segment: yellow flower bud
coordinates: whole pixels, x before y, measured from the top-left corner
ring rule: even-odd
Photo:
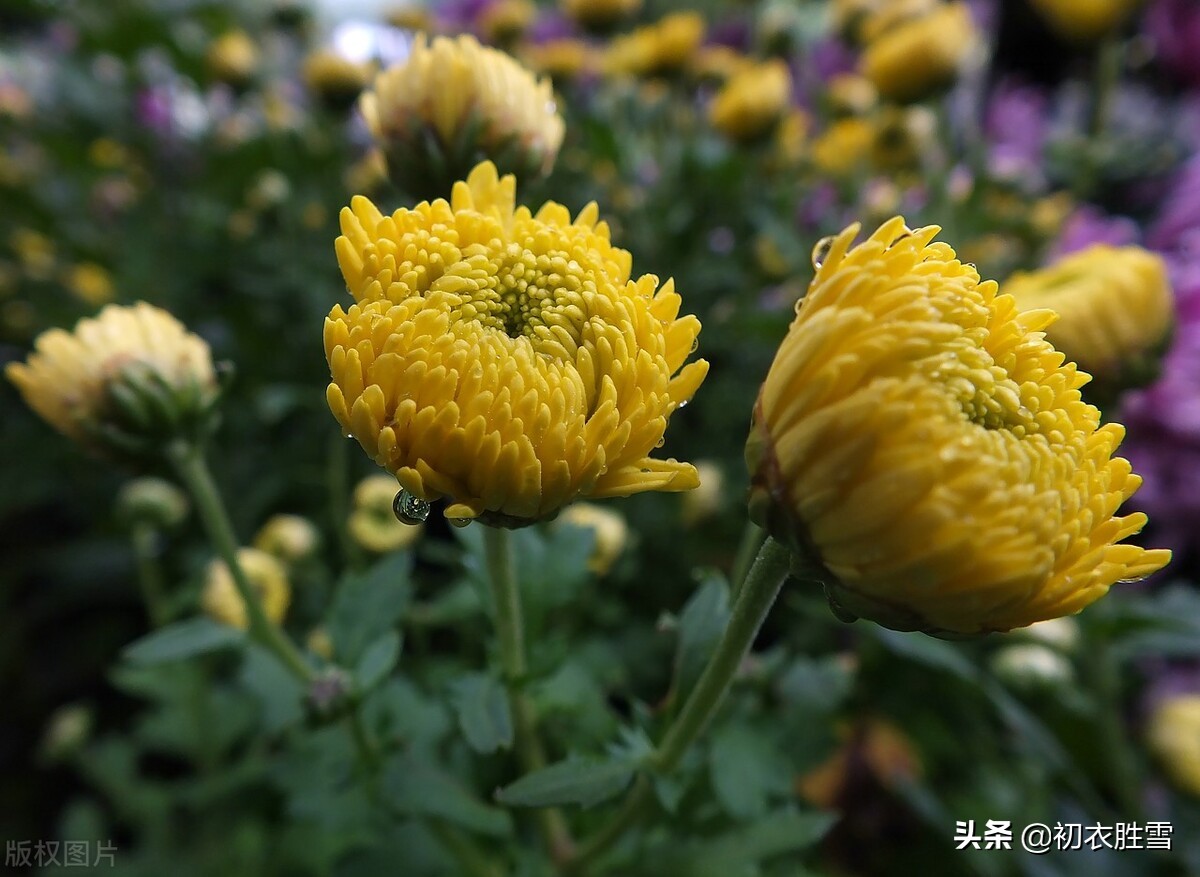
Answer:
[[[210,44],[207,56],[207,62],[210,74],[216,79],[236,87],[242,87],[249,83],[257,71],[259,63],[259,54],[257,46],[247,33],[240,30],[235,30],[224,33]]]
[[[993,673],[1000,679],[1018,691],[1029,692],[1066,685],[1074,680],[1074,671],[1069,661],[1058,651],[1038,643],[1019,643],[1002,647],[991,656],[990,665]]]
[[[117,496],[116,507],[118,516],[130,524],[146,523],[158,528],[169,529],[179,525],[186,518],[189,508],[187,496],[180,488],[170,482],[154,477],[140,477],[132,480],[123,485]]]
[[[685,525],[691,526],[712,516],[720,510],[724,493],[724,476],[721,467],[713,461],[698,461],[696,467],[700,483],[697,489],[684,494],[682,500],[682,519]]]
[[[504,171],[536,177],[550,172],[564,137],[564,122],[557,112],[550,81],[537,78],[507,54],[480,44],[468,34],[452,38],[418,36],[407,59],[381,73],[361,100],[361,108],[370,131],[384,153],[391,178],[410,195],[431,199],[448,194],[453,182],[465,176],[480,160],[489,159]]]
[[[742,142],[757,140],[770,133],[790,104],[792,87],[790,74],[785,62],[776,60],[746,69],[734,75],[716,95],[709,107],[709,119],[714,128],[731,140]]]
[[[1126,460],[1113,455],[1125,432],[1118,423],[1100,424],[1099,410],[1083,401],[1078,390],[1088,379],[1041,335],[1054,316],[1048,311],[1018,311],[1016,302],[934,238],[939,228],[908,229],[897,217],[853,248],[857,225],[821,243],[813,258],[820,265],[760,392],[746,458],[752,477],[751,512],[756,521],[820,568],[834,609],[900,629],[959,634],[1002,631],[1077,612],[1104,595],[1118,581],[1141,578],[1165,566],[1171,553],[1121,543],[1145,525],[1145,514],[1115,515],[1142,482]]]
[[[672,74],[681,71],[691,62],[703,41],[705,26],[704,18],[696,12],[680,12],[666,16],[654,24],[641,27],[612,41],[604,58],[604,69],[607,74],[617,76],[648,76]]]
[[[620,21],[636,14],[642,8],[642,0],[561,0],[560,5],[566,15],[586,28],[596,30],[608,29]]]
[[[5,371],[32,409],[57,430],[95,452],[124,461],[159,455],[171,438],[200,438],[212,427],[212,414],[219,392],[209,349],[205,342],[189,332],[169,314],[144,302],[128,307],[107,305],[96,318],[81,320],[72,334],[56,328],[39,335],[27,363],[9,363]]]
[[[103,267],[93,262],[83,262],[75,265],[67,271],[63,279],[64,286],[77,298],[90,305],[98,307],[111,301],[115,292],[111,277]]]
[[[966,2],[955,2],[940,7],[923,17],[907,21],[883,33],[866,47],[860,60],[860,72],[872,83],[883,98],[903,102],[920,100],[952,84],[966,63],[979,54],[978,37]]]
[[[352,61],[331,50],[321,50],[312,53],[305,60],[303,67],[303,77],[309,91],[320,98],[327,106],[338,110],[350,107],[365,87],[371,75],[371,69],[369,65]]]
[[[1140,4],[1142,0],[1030,0],[1030,4],[1052,30],[1065,40],[1080,43],[1091,42],[1099,39],[1119,28]]]
[[[285,569],[275,557],[256,548],[239,548],[236,556],[238,564],[245,574],[254,593],[258,596],[267,619],[275,624],[280,624],[285,617],[291,598],[291,589]],[[222,560],[214,559],[208,567],[201,603],[203,611],[214,620],[233,627],[248,629],[249,621],[245,604],[237,589],[228,566]]]
[[[1147,742],[1152,753],[1157,757],[1169,779],[1180,789],[1194,796],[1200,796],[1200,695],[1190,694],[1176,696],[1164,701],[1152,714],[1147,725]]]
[[[829,81],[825,97],[832,113],[838,116],[864,116],[873,110],[878,102],[878,93],[874,85],[863,76],[848,73],[836,75]]]
[[[869,158],[875,137],[874,126],[867,121],[859,118],[847,118],[834,121],[826,130],[813,141],[811,148],[812,161],[816,168],[824,174],[835,177],[847,177],[863,169]]]
[[[387,12],[385,19],[392,27],[410,31],[428,31],[432,29],[433,21],[428,9],[424,5],[410,4],[395,7]]]
[[[569,525],[592,530],[595,539],[593,551],[588,563],[589,569],[597,575],[602,576],[609,572],[620,556],[628,539],[628,527],[623,516],[617,512],[596,504],[582,502],[573,504],[563,511],[557,520]]]
[[[408,548],[419,539],[423,531],[423,525],[413,525],[402,523],[395,517],[394,500],[400,488],[395,479],[387,475],[377,474],[368,477],[359,483],[354,492],[354,507],[347,526],[351,538],[359,545],[368,551],[381,554]]]
[[[311,557],[320,546],[320,535],[314,524],[305,517],[288,514],[277,514],[268,519],[254,539],[254,547],[269,554],[290,565]]]
[[[478,22],[479,31],[491,44],[506,45],[512,43],[524,34],[533,22],[537,13],[536,7],[528,0],[495,0],[484,9]]]

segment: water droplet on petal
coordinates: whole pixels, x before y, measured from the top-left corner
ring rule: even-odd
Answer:
[[[684,400],[678,403],[675,410],[679,410],[685,408],[689,404],[690,400]]]
[[[894,247],[902,241],[912,236],[911,231],[906,228],[904,232],[903,232],[894,239],[890,245],[890,246]]]
[[[662,448],[665,444],[665,437],[661,437],[655,444],[655,448]]]
[[[973,270],[978,271],[976,264],[973,262],[966,262],[965,266]]]
[[[1145,575],[1138,576],[1135,576],[1118,580],[1118,584],[1136,584],[1145,580],[1149,576]]]
[[[819,270],[822,266],[830,251],[836,239],[835,236],[827,236],[822,238],[817,242],[812,251],[811,258],[814,269]]]
[[[698,343],[698,338],[693,340],[690,349],[690,353],[695,353],[698,349],[699,344]]]
[[[453,518],[447,518],[448,522],[451,526],[462,529],[468,526],[473,522],[474,518],[463,518],[455,517]]]
[[[429,516],[431,507],[430,503],[402,489],[396,494],[393,504],[393,510],[396,517],[400,522],[409,525],[415,525],[423,523]]]
[[[344,438],[352,440],[354,439],[354,435],[350,433],[347,433]]]

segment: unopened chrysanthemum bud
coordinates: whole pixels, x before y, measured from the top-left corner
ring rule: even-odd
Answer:
[[[275,557],[257,549],[244,547],[237,551],[237,561],[259,601],[268,620],[275,624],[282,622],[291,600],[291,589],[285,568]],[[228,566],[222,560],[214,559],[208,568],[200,604],[204,612],[218,622],[242,629],[249,628],[249,619],[245,604],[237,589]]]
[[[814,166],[824,174],[835,177],[847,177],[863,169],[867,164],[875,138],[874,126],[864,119],[855,117],[834,120],[812,143],[811,154]]]
[[[915,101],[931,95],[953,84],[966,64],[979,53],[978,37],[967,3],[955,2],[939,7],[925,16],[907,21],[883,33],[867,45],[860,60],[860,71],[872,83],[883,98],[900,102]]]
[[[98,454],[124,462],[136,462],[161,455],[167,443],[175,439],[198,440],[212,429],[219,388],[208,345],[167,313],[143,302],[129,307],[107,305],[96,318],[81,320],[72,333],[56,328],[40,335],[27,362],[8,364],[5,372],[29,405],[53,427]]]
[[[1077,43],[1093,42],[1117,30],[1131,15],[1140,4],[1142,0],[1030,0],[1030,4],[1054,32],[1067,41]]]
[[[1162,257],[1136,246],[1118,247],[1099,244],[1066,256],[1044,269],[1016,274],[1005,283],[1005,290],[1014,296],[1021,310],[1046,308],[1057,312],[1060,317],[1046,328],[1046,336],[1056,348],[1096,378],[1097,390],[1114,390],[1143,385],[1154,378],[1173,323],[1173,294]]]
[[[210,44],[206,59],[210,74],[217,80],[238,88],[246,86],[257,71],[259,63],[259,51],[251,37],[243,31],[235,30],[224,33]]]
[[[314,524],[308,519],[302,516],[287,514],[277,514],[268,519],[256,536],[253,545],[258,549],[272,555],[288,565],[299,563],[313,556],[320,545],[320,535]]]
[[[1125,432],[1118,423],[1101,424],[1099,410],[1083,401],[1079,391],[1089,378],[1060,355],[1041,333],[1054,317],[1048,310],[1019,312],[1015,301],[958,259],[948,244],[934,241],[938,227],[910,229],[896,217],[855,247],[858,225],[820,243],[814,253],[816,275],[760,392],[745,456],[752,476],[751,515],[773,535],[793,548],[806,576],[822,578],[832,604],[841,617],[866,617],[892,628],[951,634],[1003,631],[1078,612],[1120,581],[1142,578],[1166,565],[1171,553],[1122,543],[1147,523],[1141,512],[1117,517],[1118,509],[1142,484],[1126,460],[1113,455]]]
[[[700,485],[695,489],[682,495],[682,519],[685,524],[691,526],[714,515],[720,509],[724,495],[724,476],[721,468],[716,462],[705,460],[695,463]]]
[[[643,0],[561,0],[560,6],[568,16],[586,29],[604,32],[622,20],[631,17],[641,9]]]
[[[1062,617],[1039,622],[1012,633],[1014,637],[1044,645],[1065,654],[1073,653],[1079,645],[1080,635],[1079,623],[1072,617]]]
[[[454,181],[462,178],[481,160],[490,160],[502,170],[533,178],[550,172],[565,133],[563,119],[558,115],[549,79],[540,80],[505,53],[481,45],[470,35],[429,39],[423,35],[417,37],[407,59],[379,74],[360,102],[369,129],[386,157],[389,174],[398,186],[412,196],[431,200],[448,194]]]
[[[92,262],[82,262],[71,267],[63,276],[63,284],[75,297],[88,304],[97,307],[108,303],[114,298],[115,290],[110,274],[101,266]]]
[[[368,551],[381,554],[406,548],[415,543],[423,532],[423,525],[403,523],[397,519],[394,509],[394,501],[401,488],[393,477],[380,474],[367,477],[358,484],[354,492],[354,507],[347,525],[350,536],[359,545]]]
[[[338,111],[349,109],[366,86],[371,74],[371,66],[353,61],[331,50],[318,50],[309,55],[303,64],[303,76],[307,88],[332,110]]]
[[[130,525],[147,524],[158,529],[171,529],[179,525],[186,518],[189,508],[186,494],[178,487],[172,483],[156,477],[141,477],[129,481],[123,485],[117,496],[116,509],[118,517]]]
[[[861,75],[845,73],[834,76],[829,82],[824,96],[832,114],[836,116],[864,116],[873,110],[878,103],[878,92],[872,83]]]
[[[52,763],[63,761],[78,752],[87,742],[91,734],[94,723],[94,713],[90,708],[81,704],[72,704],[56,709],[49,717],[38,748],[39,755],[45,762]]]
[[[526,45],[523,49],[521,55],[523,61],[536,72],[550,76],[555,83],[567,82],[587,73],[599,64],[595,51],[581,39],[563,38]]]
[[[597,575],[603,576],[611,569],[622,553],[628,538],[628,527],[623,516],[614,510],[590,503],[574,503],[561,513],[558,521],[573,526],[592,530],[595,539],[593,550],[588,563],[589,569]]]
[[[789,106],[791,98],[791,77],[785,62],[776,60],[748,68],[734,75],[715,96],[709,107],[709,119],[714,128],[731,140],[744,143],[761,139],[771,132]]]
[[[703,40],[705,31],[705,19],[697,12],[678,12],[666,16],[655,23],[644,26],[612,40],[603,59],[606,74],[617,76],[637,76],[641,77],[673,75],[685,69],[693,59]]]
[[[1046,646],[1035,643],[1024,643],[1004,646],[991,655],[990,663],[992,671],[997,677],[1016,690],[1028,692],[1053,688],[1070,683],[1075,676],[1070,663],[1060,652]]]
[[[1152,753],[1157,757],[1169,779],[1180,789],[1196,796],[1200,796],[1200,695],[1189,694],[1176,696],[1165,700],[1154,710],[1147,724],[1147,742]]]

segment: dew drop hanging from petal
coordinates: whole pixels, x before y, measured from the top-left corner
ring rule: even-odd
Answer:
[[[393,504],[393,510],[397,519],[402,523],[409,525],[416,525],[425,522],[429,516],[431,508],[430,503],[402,489],[396,494]]]
[[[819,270],[827,257],[836,239],[835,236],[827,236],[820,239],[815,245],[811,254],[811,259],[814,269]]]

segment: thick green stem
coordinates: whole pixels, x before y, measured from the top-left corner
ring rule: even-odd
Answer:
[[[514,744],[518,761],[525,772],[532,772],[547,766],[548,760],[537,732],[537,720],[534,705],[521,690],[527,672],[522,608],[519,585],[517,581],[509,531],[500,528],[484,527],[485,550],[493,598],[501,667],[508,693],[514,724]],[[552,859],[563,862],[574,854],[574,844],[562,812],[557,808],[540,808],[535,812],[539,831]]]
[[[151,524],[140,522],[133,525],[131,533],[131,540],[137,564],[138,581],[149,620],[153,627],[160,627],[170,619],[161,574],[156,557],[156,545],[157,531]]]
[[[646,764],[653,773],[666,775],[675,769],[691,745],[701,734],[721,705],[744,658],[751,648],[759,630],[788,576],[791,551],[771,538],[763,544],[738,596],[728,624],[722,637],[686,703]],[[632,790],[611,821],[582,845],[571,867],[572,873],[583,873],[587,864],[605,852],[632,826],[638,822],[653,796],[652,782],[644,775],[639,777]]]
[[[754,561],[766,538],[766,532],[752,521],[748,520],[742,534],[730,573],[730,583],[732,596],[736,599]]]
[[[217,554],[228,566],[235,586],[245,605],[249,622],[249,634],[261,644],[274,653],[295,676],[306,683],[312,681],[313,673],[297,648],[281,629],[268,619],[257,595],[237,559],[237,543],[227,512],[201,452],[195,445],[184,443],[174,443],[168,447],[168,456],[182,481],[193,497],[197,510]]]
[[[339,432],[335,433],[328,460],[327,483],[329,494],[329,505],[333,525],[344,561],[351,569],[361,569],[364,564],[363,552],[351,537],[348,527],[349,513],[349,440]]]
[[[1097,48],[1093,80],[1092,102],[1089,112],[1087,131],[1089,138],[1093,140],[1103,135],[1108,123],[1108,116],[1113,95],[1118,84],[1123,63],[1123,48],[1121,40],[1117,37],[1110,37]]]

